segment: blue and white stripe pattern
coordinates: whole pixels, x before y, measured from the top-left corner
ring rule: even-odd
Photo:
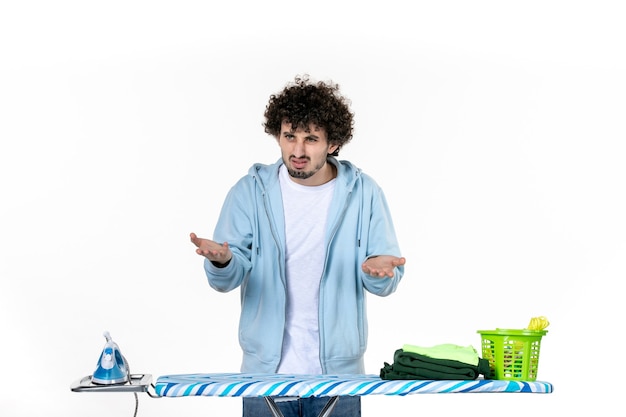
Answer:
[[[155,385],[156,395],[167,397],[202,396],[235,397],[263,397],[267,396],[286,397],[321,397],[344,396],[386,395],[407,395],[425,393],[456,393],[501,392],[552,393],[552,383],[537,381],[482,380],[382,380],[378,375],[301,375],[222,373],[211,373],[207,374],[184,374],[159,376]]]

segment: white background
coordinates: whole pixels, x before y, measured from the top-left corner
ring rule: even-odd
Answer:
[[[370,344],[366,359],[367,372],[375,374],[403,343],[427,346],[442,343],[480,346],[479,329],[524,328],[532,316],[545,315],[552,322],[542,342],[539,379],[555,384],[551,395],[489,394],[417,395],[409,397],[364,397],[363,416],[431,414],[477,416],[505,414],[509,416],[552,415],[568,411],[590,414],[619,402],[624,311],[622,283],[626,270],[625,125],[626,103],[625,14],[617,1],[534,1],[344,2],[340,1],[294,2],[273,0],[229,2],[150,1],[5,1],[0,7],[0,415],[5,416],[132,416],[135,401],[131,394],[72,393],[70,383],[92,372],[104,344],[103,330],[109,330],[136,373],[238,372],[240,356],[236,333],[239,293],[219,294],[210,289],[188,236],[191,231],[210,238],[225,193],[253,162],[275,162],[280,148],[262,131],[262,115],[268,98],[299,74],[337,81],[352,102],[356,117],[355,138],[340,153],[372,175],[386,191],[407,263],[405,277],[396,294],[384,299],[369,297]],[[139,416],[240,415],[239,398],[152,399],[141,394]]]

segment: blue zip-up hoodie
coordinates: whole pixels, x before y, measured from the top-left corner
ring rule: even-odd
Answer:
[[[367,341],[367,325],[365,291],[384,297],[395,291],[404,271],[404,266],[396,267],[394,278],[375,278],[364,273],[360,266],[369,256],[384,255],[401,256],[389,209],[382,190],[373,179],[349,162],[329,157],[328,161],[338,167],[334,194],[329,211],[326,235],[326,258],[320,285],[319,304],[320,360],[323,373],[348,374],[364,374],[364,357]],[[227,242],[234,256],[226,267],[220,268],[205,259],[204,265],[210,286],[220,292],[230,291],[240,286],[241,312],[239,324],[239,341],[243,352],[242,373],[275,373],[281,357],[286,308],[285,250],[285,227],[281,192],[278,174],[282,159],[271,165],[256,164],[232,187],[226,198],[212,239],[220,243]]]

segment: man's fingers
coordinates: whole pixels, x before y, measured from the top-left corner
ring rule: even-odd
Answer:
[[[394,265],[395,266],[401,266],[405,264],[406,263],[406,259],[404,257],[396,259],[393,263]]]

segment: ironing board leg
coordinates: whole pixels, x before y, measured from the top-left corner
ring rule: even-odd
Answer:
[[[319,417],[328,417],[332,412],[339,398],[338,396],[333,396],[335,397],[331,397],[318,416]],[[272,397],[266,396],[264,398],[273,416],[274,417],[284,417],[282,413],[276,404]]]
[[[271,397],[268,396],[264,397],[264,398],[273,416],[274,417],[284,417],[282,413],[277,406],[275,402]]]
[[[328,417],[332,412],[339,398],[338,396],[333,396],[335,397],[331,397],[327,403],[318,416],[319,417]]]

